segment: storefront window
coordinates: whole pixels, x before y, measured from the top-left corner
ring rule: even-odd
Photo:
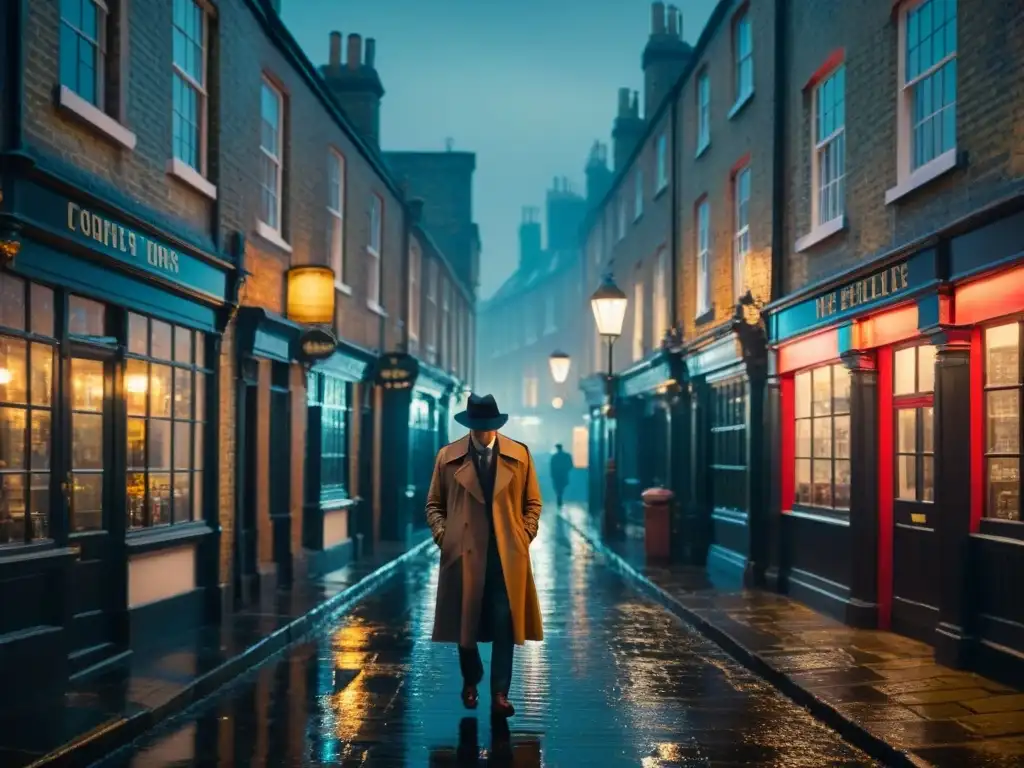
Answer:
[[[929,344],[896,350],[894,357],[894,401],[896,424],[896,498],[902,501],[934,502],[934,410],[933,403],[935,348]]]
[[[0,272],[0,545],[18,544],[49,538],[49,527],[52,413],[54,393],[54,295],[51,289]]]
[[[841,364],[833,364],[799,373],[795,377],[795,502],[801,504],[833,509],[848,510],[850,501],[850,374]]]
[[[131,529],[193,521],[202,517],[203,442],[206,418],[206,393],[210,372],[206,367],[204,335],[185,329],[130,313],[128,335],[128,358],[124,382],[127,411],[127,466],[128,524]]]
[[[351,400],[348,382],[336,377],[315,373],[310,379],[309,404],[320,408],[321,420],[321,486],[320,493],[322,499],[347,499],[349,483],[349,456],[348,447]]]
[[[745,380],[740,379],[717,384],[712,387],[712,418],[711,435],[714,506],[720,508],[747,510],[747,439],[746,416],[747,397]]]
[[[985,421],[986,483],[987,489],[986,516],[1003,520],[1020,521],[1020,407],[1021,385],[1020,350],[1020,324],[1014,323],[986,329],[984,336],[985,356]]]

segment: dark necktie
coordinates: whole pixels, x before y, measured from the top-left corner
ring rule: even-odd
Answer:
[[[478,453],[479,459],[478,470],[481,477],[486,477],[490,465],[491,447],[484,447],[479,449]]]

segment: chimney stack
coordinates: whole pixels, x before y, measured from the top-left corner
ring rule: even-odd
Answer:
[[[341,63],[342,35],[340,31],[332,31],[330,34],[329,57],[329,66],[335,70],[339,68]]]
[[[376,42],[374,38],[367,38],[365,45],[365,60],[364,62],[367,67],[371,69],[375,68],[375,58]]]
[[[651,12],[651,34],[666,34],[666,26],[665,3],[660,1],[652,3]]]
[[[362,40],[360,35],[356,34],[349,34],[347,42],[347,65],[349,69],[358,69],[362,63]]]
[[[623,117],[627,116],[629,109],[629,104],[630,92],[629,88],[620,88],[618,92],[618,109],[617,114],[619,117]]]

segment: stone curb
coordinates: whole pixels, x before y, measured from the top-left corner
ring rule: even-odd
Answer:
[[[424,552],[433,542],[428,538],[380,567],[336,595],[332,596],[302,616],[296,618],[236,656],[196,678],[164,702],[82,734],[29,764],[28,768],[39,766],[88,766],[127,745],[149,730],[207,697],[224,685],[289,646],[293,645],[341,614],[393,576],[400,566]]]
[[[745,667],[759,676],[796,703],[806,709],[817,719],[836,731],[846,740],[864,751],[870,756],[891,766],[912,766],[916,768],[928,768],[933,764],[899,749],[873,733],[855,719],[844,713],[796,681],[789,675],[775,668],[759,654],[749,649],[723,629],[713,624],[694,610],[686,606],[637,570],[612,549],[564,515],[559,513],[559,519],[578,534],[596,551],[605,556],[611,566],[641,591],[716,644]]]

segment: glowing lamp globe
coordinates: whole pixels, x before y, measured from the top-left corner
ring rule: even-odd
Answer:
[[[626,294],[616,285],[611,274],[608,274],[601,285],[591,297],[590,301],[598,332],[602,336],[613,338],[621,336],[627,304]]]
[[[561,397],[554,397],[551,404],[554,409],[561,409],[565,403]]]
[[[321,265],[304,265],[291,268],[287,274],[287,317],[298,323],[308,325],[333,325],[335,310],[335,278],[333,270],[329,267]]]
[[[567,353],[556,351],[551,354],[549,358],[550,371],[555,382],[560,384],[566,381],[569,374],[571,363],[571,358]]]

